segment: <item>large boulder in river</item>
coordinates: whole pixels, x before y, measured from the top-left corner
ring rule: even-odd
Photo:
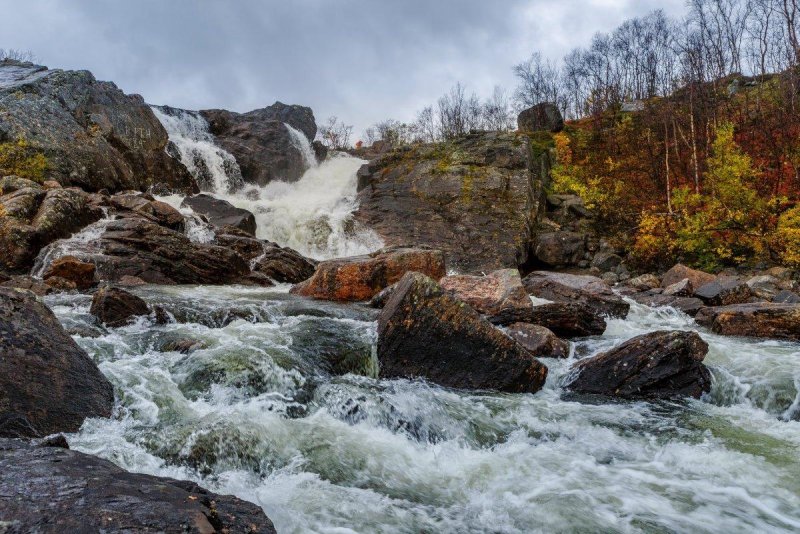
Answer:
[[[607,325],[602,315],[586,304],[577,302],[556,302],[532,307],[530,316],[526,321],[549,329],[559,336],[567,338],[583,337],[603,334]]]
[[[232,204],[224,200],[216,198],[208,194],[200,194],[193,196],[185,197],[181,205],[184,207],[188,206],[196,213],[203,216],[214,226],[220,228],[226,226],[231,226],[239,229],[253,236],[256,234],[257,225],[254,214],[247,210],[233,206]]]
[[[209,130],[215,137],[218,144],[235,157],[245,182],[261,185],[277,180],[292,182],[298,180],[316,157],[310,144],[316,135],[317,128],[312,110],[307,107],[277,102],[271,106],[243,113],[214,109],[199,112],[209,124]]]
[[[294,294],[323,300],[344,301],[367,301],[384,289],[398,281],[408,272],[419,272],[437,280],[445,275],[445,260],[441,251],[421,248],[390,247],[369,255],[329,260],[319,263],[313,276],[304,282],[295,286],[290,290]]]
[[[515,323],[507,326],[506,333],[532,354],[538,357],[563,358],[569,357],[570,351],[569,343],[558,338],[552,331],[545,327],[528,323]]]
[[[517,123],[519,131],[528,132],[548,131],[555,133],[562,131],[564,127],[564,122],[563,117],[558,107],[555,103],[544,102],[535,105],[520,112],[517,119]]]
[[[214,494],[192,482],[128,472],[107,460],[61,447],[40,447],[18,440],[0,440],[0,524],[7,533],[76,533],[80,532],[129,533],[137,532],[252,533],[275,534],[275,528],[259,506],[231,496]]]
[[[6,60],[0,63],[0,141],[24,139],[32,149],[43,153],[47,160],[46,176],[64,185],[78,186],[88,191],[117,191],[129,189],[144,190],[156,183],[162,183],[171,188],[189,192],[196,188],[193,178],[182,164],[169,156],[166,151],[168,140],[167,133],[141,96],[125,94],[110,82],[97,81],[90,72],[54,70],[28,63]]]
[[[519,272],[515,269],[502,269],[481,277],[470,275],[452,275],[442,278],[439,282],[443,289],[468,304],[474,309],[487,317],[489,321],[495,324],[508,324],[527,319],[530,316],[533,304],[522,284]]]
[[[87,417],[110,417],[114,399],[112,387],[91,359],[64,330],[52,312],[29,292],[0,288],[0,437],[32,437],[60,432],[76,432]]]
[[[448,294],[432,279],[420,273],[408,273],[400,281],[378,317],[378,343],[377,350],[381,378],[422,377],[446,387],[470,389],[491,389],[509,392],[536,392],[544,385],[548,369],[536,360],[530,353],[467,305]]]
[[[523,285],[529,294],[536,297],[556,302],[571,302],[583,304],[595,310],[602,315],[614,318],[625,318],[629,311],[630,305],[614,293],[608,284],[601,279],[590,275],[579,275],[546,271],[536,271],[531,273],[523,279]]]
[[[773,338],[800,341],[800,304],[784,303],[748,303],[717,307],[708,307],[700,309],[695,318],[698,323],[709,328],[715,333],[725,335],[764,338]]]
[[[537,228],[543,193],[542,182],[547,173],[549,158],[547,151],[534,156],[527,136],[510,133],[474,133],[444,142],[394,149],[359,169],[359,207],[355,214],[355,219],[378,233],[388,246],[412,243],[426,245],[445,252],[448,267],[460,273],[477,274],[504,268],[516,268],[528,261],[532,242]]]
[[[575,392],[596,394],[626,398],[642,398],[659,399],[683,397],[699,398],[703,393],[710,391],[712,377],[703,362],[709,346],[695,332],[677,331],[658,331],[636,337],[625,342],[611,350],[594,357],[583,360],[573,365],[573,377],[566,387]]]
[[[111,287],[103,287],[96,291],[93,296],[89,312],[107,326],[116,327],[128,324],[137,316],[147,315],[151,312],[146,302],[139,297],[123,289]]]

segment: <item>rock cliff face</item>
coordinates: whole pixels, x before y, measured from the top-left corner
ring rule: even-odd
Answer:
[[[195,182],[184,166],[165,152],[168,142],[167,133],[140,95],[127,95],[110,82],[97,81],[90,72],[54,70],[32,64],[6,60],[0,63],[0,142],[24,138],[32,148],[42,151],[48,162],[46,176],[64,185],[78,186],[87,191],[144,190],[155,184],[163,184],[170,188],[189,192],[196,189]]]
[[[543,187],[542,180],[548,169],[549,152],[543,151],[535,155],[528,136],[514,133],[478,132],[455,140],[394,150],[365,165],[359,172],[359,208],[355,215],[356,219],[376,231],[388,245],[416,244],[429,246],[444,251],[448,267],[463,273],[482,273],[504,268],[515,268],[527,262],[535,234],[540,211]]]

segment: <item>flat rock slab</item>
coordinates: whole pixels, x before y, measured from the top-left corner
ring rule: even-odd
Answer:
[[[617,318],[625,318],[629,311],[630,305],[617,295],[613,291],[602,279],[587,275],[578,275],[546,271],[536,271],[531,273],[523,279],[523,284],[528,293],[536,297],[556,302],[567,303],[578,303],[583,304],[595,310],[602,315]]]
[[[236,207],[224,200],[216,198],[208,194],[200,194],[193,196],[184,198],[181,206],[188,206],[196,213],[205,216],[209,223],[218,228],[226,226],[231,226],[240,229],[253,237],[256,233],[257,225],[254,214],[247,210]]]
[[[474,309],[484,315],[494,324],[510,324],[530,317],[533,305],[523,285],[518,270],[514,269],[502,269],[483,276],[461,275],[452,275],[442,278],[439,282],[443,289],[468,304]]]
[[[784,339],[800,341],[800,304],[788,303],[749,303],[726,306],[701,308],[695,318],[698,323],[709,328],[714,332],[722,335]]]
[[[39,447],[17,440],[0,439],[0,527],[9,534],[35,532],[45,534],[89,532],[120,533],[144,532],[239,533],[276,533],[273,524],[258,506],[231,496],[214,494],[191,482],[127,472],[107,460],[59,447]]]

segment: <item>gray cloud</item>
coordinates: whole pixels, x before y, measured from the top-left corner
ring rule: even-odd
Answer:
[[[503,0],[387,0],[383,1],[325,0],[234,0],[223,2],[179,0],[97,1],[85,0],[0,0],[0,47],[30,49],[42,63],[52,67],[89,69],[100,79],[114,80],[123,90],[142,94],[149,102],[195,109],[217,107],[243,111],[267,105],[277,100],[312,106],[319,121],[334,113],[355,126],[357,135],[368,125],[383,118],[412,119],[418,109],[432,102],[459,80],[480,95],[488,95],[496,83],[510,88],[514,85],[511,67],[536,49],[555,59],[574,46],[586,44],[596,31],[608,31],[626,18],[660,8],[673,15],[682,13],[684,0]]]

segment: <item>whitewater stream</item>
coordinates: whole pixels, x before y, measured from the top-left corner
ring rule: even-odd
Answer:
[[[112,419],[91,419],[68,440],[73,448],[107,458],[131,471],[195,480],[214,491],[233,494],[262,506],[281,533],[355,533],[690,532],[800,532],[800,344],[720,337],[698,328],[692,319],[673,309],[653,309],[633,302],[627,320],[611,320],[604,336],[574,341],[569,360],[542,359],[550,370],[545,389],[533,395],[450,390],[419,380],[380,380],[376,378],[376,311],[358,304],[344,305],[306,300],[288,294],[288,287],[143,286],[132,291],[169,312],[175,321],[162,326],[145,317],[121,329],[99,327],[89,313],[90,295],[49,295],[45,301],[114,385],[119,404]],[[223,164],[210,176],[211,192],[257,214],[260,236],[320,258],[367,252],[381,247],[376,235],[354,225],[355,173],[362,161],[336,156],[309,169],[300,181],[255,188],[230,183]],[[677,402],[625,402],[575,397],[561,387],[569,366],[637,335],[660,329],[697,329],[710,346],[706,362],[715,377],[711,393],[702,399]],[[222,162],[226,160],[203,135],[203,124],[182,130],[199,139],[184,142],[181,150]],[[86,246],[102,228],[102,221],[59,247]],[[213,240],[213,230],[197,221],[187,230],[194,240]],[[176,351],[176,342],[189,339],[197,344],[189,354]],[[335,375],[343,364],[358,373]],[[179,207],[180,197],[164,198]]]

